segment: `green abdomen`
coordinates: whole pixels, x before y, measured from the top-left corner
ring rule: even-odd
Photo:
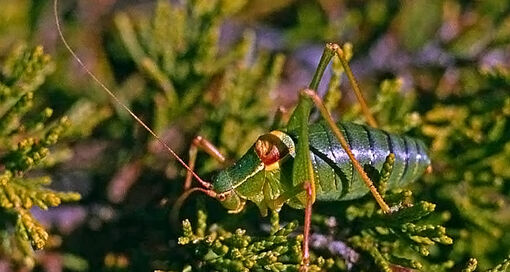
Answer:
[[[388,182],[390,189],[401,187],[418,179],[424,172],[430,163],[424,144],[419,140],[406,136],[390,134],[382,130],[352,123],[338,123],[339,127],[343,133],[355,157],[368,172],[376,170],[380,171],[389,153],[395,153],[395,162]],[[367,193],[368,189],[354,168],[347,155],[329,128],[324,123],[317,123],[310,126],[310,132],[309,136],[312,162],[314,169],[316,184],[317,200],[347,200],[359,198]]]

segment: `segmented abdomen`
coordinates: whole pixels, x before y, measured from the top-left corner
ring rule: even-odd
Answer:
[[[395,162],[388,183],[390,189],[397,188],[414,181],[421,176],[430,163],[424,144],[419,140],[406,136],[390,134],[382,130],[352,123],[338,123],[339,127],[344,135],[355,157],[368,172],[376,170],[380,171],[389,153],[395,153]],[[314,167],[316,184],[317,200],[346,200],[358,198],[367,193],[368,189],[350,161],[347,155],[332,132],[326,124],[319,122],[309,127],[310,133],[309,137],[312,163]]]

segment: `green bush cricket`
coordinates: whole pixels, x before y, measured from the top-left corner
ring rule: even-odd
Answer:
[[[232,214],[242,211],[247,200],[254,202],[259,208],[263,216],[267,214],[267,209],[278,210],[285,204],[297,209],[305,209],[305,219],[303,247],[303,265],[307,265],[309,256],[308,245],[312,203],[316,200],[327,201],[357,199],[370,191],[384,213],[391,212],[364,169],[368,167],[380,170],[388,159],[394,160],[388,182],[389,189],[399,188],[419,178],[431,165],[424,145],[421,141],[405,136],[396,135],[377,129],[375,120],[370,113],[341,49],[337,44],[330,43],[326,46],[309,88],[301,91],[299,102],[286,127],[261,136],[249,150],[233,165],[221,171],[213,178],[212,183],[201,183],[203,188],[188,189],[193,172],[188,173],[186,195],[196,189],[218,199]],[[335,54],[339,57],[358,98],[370,127],[351,123],[335,123],[315,91],[328,63]],[[201,147],[208,153],[223,161],[221,154],[208,142],[199,136],[194,142],[191,153],[190,166],[194,164],[196,146]],[[316,105],[326,122],[309,124],[309,117],[312,105]]]
[[[311,83],[308,88],[301,91],[298,104],[292,113],[289,122],[282,128],[260,136],[253,146],[233,165],[222,170],[209,182],[204,181],[194,171],[197,149],[201,148],[218,160],[224,162],[224,156],[209,141],[201,137],[195,138],[191,147],[189,163],[185,163],[161,138],[110,91],[84,64],[68,44],[62,33],[58,19],[57,0],[54,0],[54,12],[58,32],[65,46],[88,74],[122,107],[142,126],[164,146],[188,171],[184,187],[185,191],[174,206],[178,207],[191,192],[200,191],[211,197],[218,199],[222,205],[232,213],[243,211],[246,201],[253,201],[259,208],[263,216],[269,209],[277,211],[285,204],[298,209],[305,209],[303,249],[303,266],[305,270],[309,261],[309,237],[312,206],[316,200],[323,201],[348,200],[359,198],[370,192],[384,213],[390,213],[391,209],[386,203],[369,177],[365,169],[370,168],[380,171],[386,161],[391,160],[392,169],[387,181],[389,189],[398,188],[412,182],[422,175],[430,165],[430,161],[426,153],[426,149],[421,141],[405,136],[390,134],[377,128],[376,121],[372,116],[340,46],[331,42],[326,45]],[[369,126],[359,125],[352,123],[335,123],[315,91],[329,62],[335,56],[339,58],[356,95]],[[309,124],[309,117],[314,104],[319,110],[324,122]],[[193,176],[198,181],[201,187],[190,187]]]

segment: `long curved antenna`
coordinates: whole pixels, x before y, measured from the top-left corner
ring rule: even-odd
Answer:
[[[211,190],[207,190],[199,187],[194,187],[182,193],[179,197],[175,202],[170,213],[170,217],[171,221],[174,225],[178,225],[178,218],[180,209],[182,206],[185,200],[194,192],[199,191],[211,197],[215,198],[217,197],[217,193]]]
[[[195,177],[204,188],[211,189],[211,184],[203,180],[171,149],[157,134],[136,115],[123,103],[121,102],[109,88],[92,73],[78,56],[68,43],[63,34],[61,27],[60,21],[58,15],[58,0],[54,0],[54,13],[55,21],[58,33],[63,43],[67,49],[84,70],[101,88],[105,90],[108,95],[118,104],[125,110],[143,127],[161,144],[167,149],[169,153]]]

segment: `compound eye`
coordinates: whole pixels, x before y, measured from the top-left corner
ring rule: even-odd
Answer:
[[[220,201],[224,201],[226,198],[226,193],[221,193],[217,195],[217,197]]]

